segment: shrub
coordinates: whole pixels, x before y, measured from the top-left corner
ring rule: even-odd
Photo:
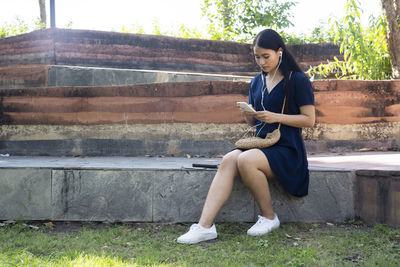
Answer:
[[[335,57],[334,61],[311,68],[307,71],[310,76],[317,76],[321,78],[328,78],[333,76],[338,79],[350,79],[373,80],[389,79],[391,70],[390,59],[386,41],[386,29],[385,18],[383,15],[376,17],[370,15],[368,27],[363,28],[360,21],[360,11],[356,0],[348,0],[346,5],[347,13],[343,19],[334,22],[330,21],[331,29],[330,34],[334,39],[334,43],[340,46],[340,52],[345,60],[341,61]]]

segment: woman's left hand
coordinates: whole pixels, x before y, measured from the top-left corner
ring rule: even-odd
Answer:
[[[279,122],[279,117],[281,114],[276,113],[268,111],[260,111],[256,112],[256,113],[254,117],[258,120],[261,121],[268,123],[274,123]]]

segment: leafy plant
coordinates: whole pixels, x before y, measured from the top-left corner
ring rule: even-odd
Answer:
[[[202,34],[195,29],[192,29],[188,28],[183,24],[181,24],[179,28],[179,30],[176,36],[176,37],[187,38],[198,38],[198,39],[202,38]]]
[[[18,17],[17,17],[10,23],[8,23],[2,26],[0,26],[0,38],[4,38],[21,34],[25,33],[29,31],[29,28],[26,22],[25,22],[21,19]]]
[[[297,35],[293,34],[289,34],[285,32],[280,32],[280,34],[287,45],[288,44],[300,44],[321,43],[333,42],[334,38],[329,34],[329,30],[328,30],[322,25],[318,25],[320,26],[315,27],[312,32],[308,35],[303,34]]]
[[[124,33],[135,33],[140,34],[144,33],[144,30],[142,26],[141,25],[137,25],[133,24],[129,27],[124,25],[120,27],[121,28],[117,31]]]
[[[5,23],[4,25],[0,26],[0,39],[3,38],[14,36],[30,32],[30,31],[42,29],[46,27],[46,25],[45,24],[41,22],[40,18],[38,18],[31,23],[30,25],[22,19],[18,18],[20,17],[15,17],[15,19],[9,23]],[[70,22],[71,26],[72,22]]]
[[[389,79],[391,70],[390,61],[386,40],[386,30],[385,19],[382,15],[377,17],[370,16],[368,26],[364,29],[360,21],[360,13],[359,2],[356,0],[347,0],[346,9],[347,15],[339,21],[330,21],[331,27],[330,35],[334,38],[334,43],[340,46],[340,52],[343,56],[344,60],[340,60],[335,57],[333,62],[329,62],[312,68],[307,71],[310,76],[315,75],[324,78],[334,77],[338,79],[351,79],[372,80]]]
[[[290,8],[295,6],[296,2],[286,1],[284,2],[276,0],[204,0],[202,8],[203,15],[209,20],[209,32],[213,39],[231,40],[245,42],[252,40],[257,32],[262,28],[269,27],[279,30],[293,25],[290,21],[291,14],[289,12]],[[218,32],[223,34],[217,34]]]
[[[162,32],[160,24],[157,18],[154,18],[153,21],[153,34],[158,35],[167,35],[163,32]]]

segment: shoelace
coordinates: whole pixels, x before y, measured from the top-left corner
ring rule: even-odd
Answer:
[[[267,219],[262,216],[258,215],[259,219],[258,218],[257,224],[260,224],[262,223]]]
[[[197,224],[193,224],[190,228],[190,230],[199,229],[201,229],[201,226]]]

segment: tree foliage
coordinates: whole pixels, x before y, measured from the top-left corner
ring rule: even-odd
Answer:
[[[337,21],[330,21],[331,29],[330,34],[334,39],[334,43],[340,46],[340,52],[343,56],[344,60],[340,60],[335,57],[335,61],[320,65],[316,67],[312,68],[308,71],[309,75],[316,75],[323,78],[330,77],[333,73],[335,78],[342,79],[355,79],[370,80],[389,79],[391,70],[389,55],[386,40],[386,32],[385,17],[381,15],[377,17],[371,16],[367,27],[365,29],[361,24],[359,2],[356,0],[347,0],[345,17]]]
[[[277,0],[204,0],[202,7],[202,14],[208,19],[209,25],[209,33],[212,39],[216,39],[242,41],[251,41],[261,28],[272,28],[279,30],[286,28],[293,25],[290,20],[291,16],[289,12],[291,7],[295,6],[296,2],[287,1],[282,3]]]
[[[297,35],[293,33],[289,34],[283,31],[279,32],[283,39],[286,44],[309,44],[314,43],[312,44],[321,43],[333,43],[334,39],[334,37],[329,34],[329,30],[323,25],[319,25],[314,28],[311,33],[307,34],[297,34]]]
[[[5,24],[0,26],[0,38],[4,38],[18,35],[26,33],[31,31],[40,29],[45,28],[45,24],[41,23],[40,19],[37,19],[33,24],[33,26],[29,25],[23,20],[18,17],[17,16],[14,20],[9,23],[5,23]]]

